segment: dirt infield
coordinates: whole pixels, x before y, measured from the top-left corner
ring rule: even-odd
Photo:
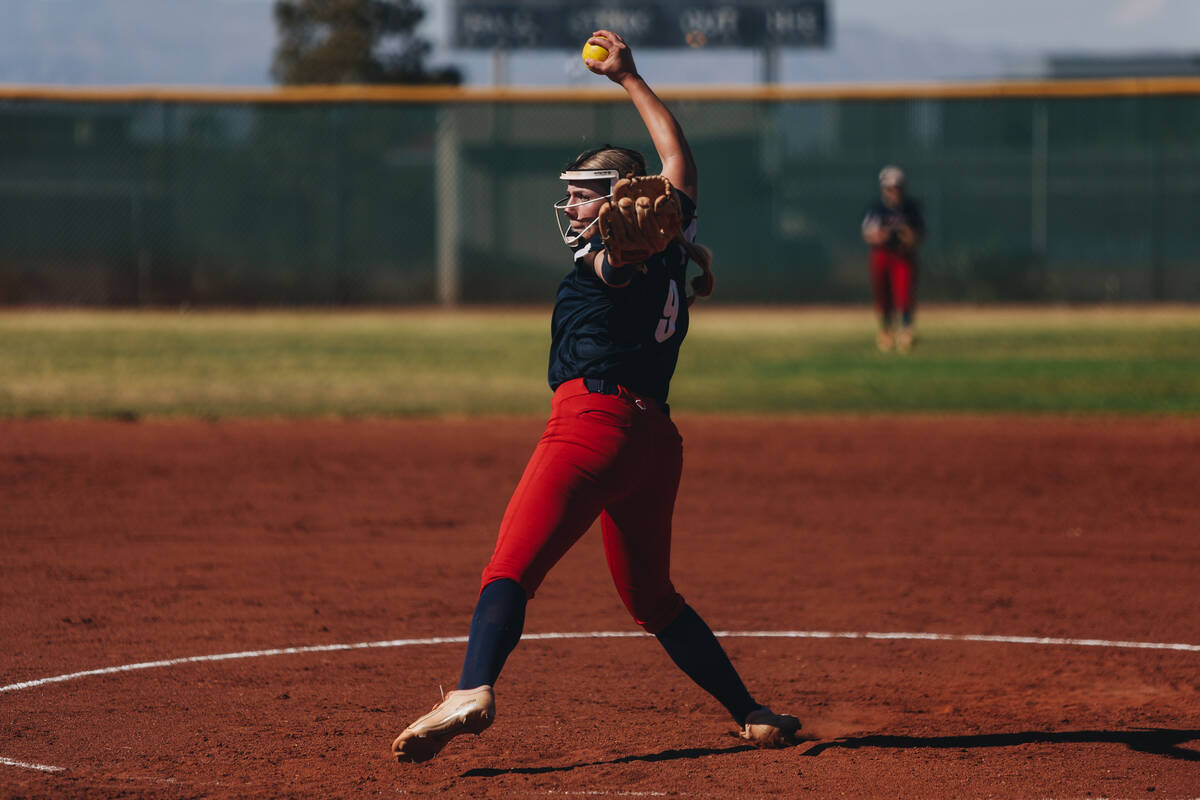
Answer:
[[[675,580],[685,597],[721,632],[778,632],[777,636],[728,636],[723,641],[758,698],[799,715],[813,739],[786,751],[760,753],[742,745],[718,705],[685,680],[651,637],[528,639],[515,651],[498,686],[498,721],[483,737],[458,740],[428,766],[396,765],[389,756],[390,739],[456,681],[463,645],[411,640],[465,635],[498,520],[542,426],[542,420],[212,423],[0,422],[0,797],[106,798],[444,796],[1194,798],[1200,791],[1200,420],[942,419],[909,418],[742,420],[683,417],[686,463],[676,523]],[[598,538],[593,532],[553,571],[529,610],[526,633],[635,632],[609,583]],[[228,653],[240,658],[186,661],[50,680],[88,670]],[[941,634],[945,637],[862,638],[853,633]]]

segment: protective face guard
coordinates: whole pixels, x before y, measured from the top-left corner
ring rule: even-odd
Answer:
[[[603,197],[574,203],[569,202],[569,196],[555,203],[554,207],[556,223],[564,242],[568,246],[573,246],[581,240],[587,237],[588,233],[598,220],[594,220],[585,228],[577,234],[572,232],[570,225],[570,220],[565,213],[566,209],[588,204],[601,199],[607,199],[612,197],[613,187],[619,178],[619,171],[611,170],[573,170],[565,171],[560,174],[560,179],[573,183],[609,179],[609,193]]]

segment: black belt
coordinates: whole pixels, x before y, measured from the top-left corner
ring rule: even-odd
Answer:
[[[610,395],[619,395],[620,391],[620,387],[618,383],[612,380],[606,378],[584,377],[584,386],[589,392]]]
[[[621,388],[617,382],[606,378],[585,377],[583,380],[585,387],[589,392],[615,396],[620,394]],[[648,402],[652,402],[663,414],[669,417],[670,413],[669,405],[646,398]],[[642,406],[643,401],[640,397],[636,402],[640,406]]]

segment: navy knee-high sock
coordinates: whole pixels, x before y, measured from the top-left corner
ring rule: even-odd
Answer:
[[[523,629],[527,599],[523,588],[514,580],[503,578],[488,583],[480,593],[471,625],[468,644],[458,688],[469,689],[484,685],[494,685],[508,656],[519,642]]]
[[[726,654],[709,627],[691,607],[685,605],[684,610],[668,627],[656,635],[670,657],[689,677],[726,707],[736,723],[742,726],[747,715],[762,706],[753,700]]]

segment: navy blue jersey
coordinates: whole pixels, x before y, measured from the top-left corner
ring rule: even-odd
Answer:
[[[665,404],[681,344],[689,326],[688,305],[684,290],[688,258],[682,245],[675,243],[645,262],[645,272],[635,268],[630,284],[617,289],[604,283],[582,257],[604,246],[598,235],[575,249],[575,267],[559,285],[552,320],[552,343],[549,356],[548,380],[552,389],[569,380],[582,377],[604,378]],[[683,213],[684,236],[693,241],[695,234],[695,203],[676,189]]]
[[[877,200],[868,208],[862,223],[862,227],[877,226],[884,228],[893,228],[904,223],[919,235],[924,235],[925,225],[919,205],[915,199],[905,196],[899,209],[890,208],[881,199]],[[903,251],[905,248],[897,233],[893,231],[882,247],[889,250]]]

